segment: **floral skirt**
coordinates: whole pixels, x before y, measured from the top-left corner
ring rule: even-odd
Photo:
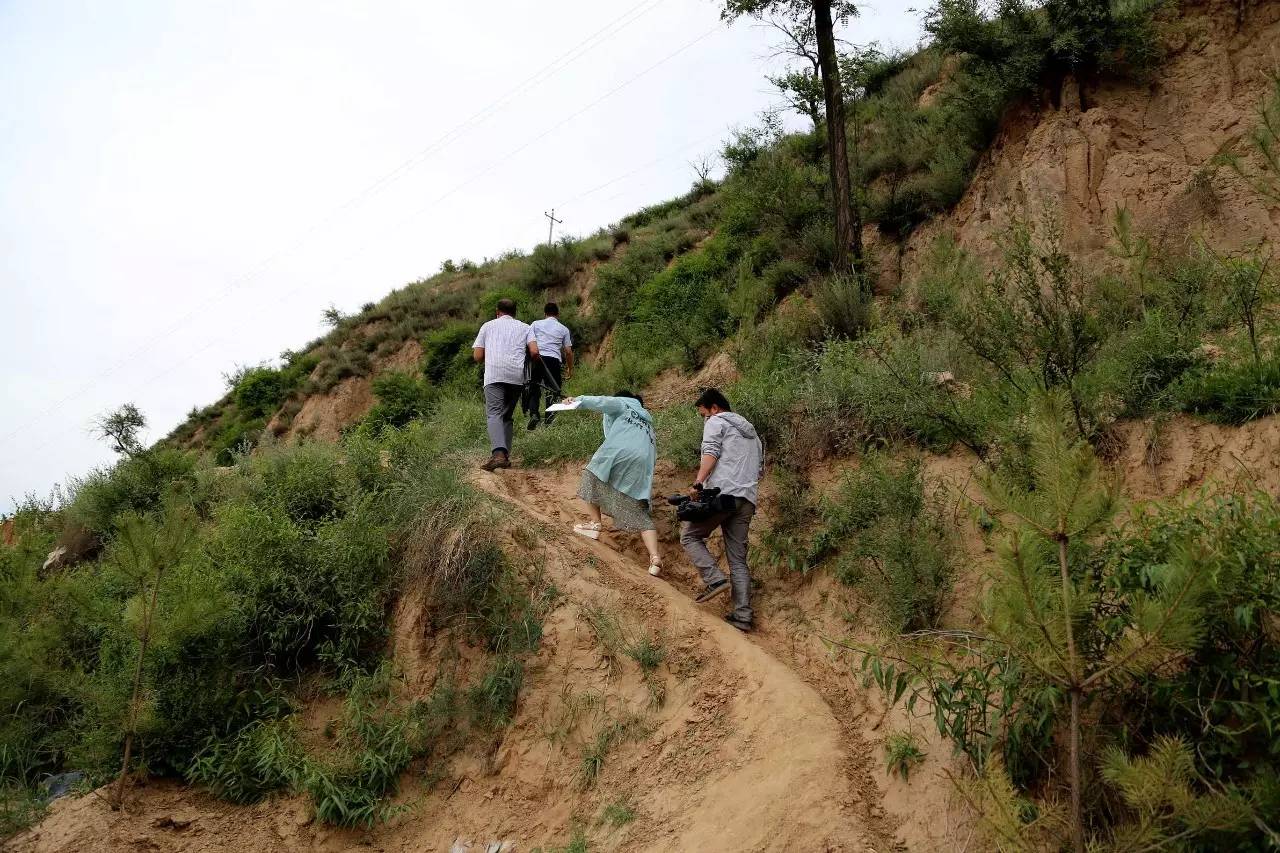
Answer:
[[[604,514],[612,518],[616,529],[623,531],[639,531],[655,529],[651,516],[649,502],[637,499],[623,493],[614,487],[602,481],[590,471],[584,469],[577,495],[588,503],[598,506]]]

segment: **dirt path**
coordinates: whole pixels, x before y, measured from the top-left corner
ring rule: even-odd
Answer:
[[[691,599],[695,578],[666,528],[668,576],[649,578],[637,537],[612,537],[597,543],[571,534],[574,471],[567,469],[476,475],[477,486],[512,509],[492,531],[517,563],[557,589],[557,604],[546,620],[541,648],[527,664],[515,720],[486,743],[482,738],[448,761],[405,776],[399,802],[407,808],[390,823],[362,833],[316,824],[304,797],[282,796],[241,808],[175,782],[151,782],[132,791],[126,811],[113,814],[96,795],[60,800],[40,823],[4,846],[23,853],[170,851],[177,853],[379,850],[388,853],[482,849],[487,842],[509,841],[517,851],[562,847],[577,826],[593,851],[827,851],[843,853],[887,853],[899,849],[892,815],[886,819],[865,734],[864,698],[850,679],[823,663],[811,640],[788,636],[785,621],[769,614],[756,635],[743,635],[722,621],[724,602],[699,608]],[[428,692],[439,669],[428,653],[434,641],[412,617],[410,592],[397,610],[394,653],[409,682]],[[595,622],[603,612],[630,634],[653,636],[666,653],[662,663],[648,675],[627,655],[608,652]],[[623,808],[633,816],[624,822],[608,820],[609,810]],[[583,775],[590,754],[599,757],[589,779]],[[460,839],[480,846],[458,848]]]
[[[691,621],[713,664],[696,677],[704,684],[734,685],[720,732],[713,735],[738,741],[728,773],[716,785],[716,810],[692,822],[678,845],[653,849],[798,850],[891,850],[896,845],[879,803],[879,792],[869,768],[869,750],[852,718],[857,716],[849,686],[828,681],[812,686],[785,662],[787,639],[768,630],[747,636],[721,621],[722,605],[700,607],[691,600],[694,576],[676,545],[664,541],[664,555],[668,570],[663,579],[651,579],[643,569],[644,557],[633,539],[597,542],[569,535],[565,544],[569,552],[591,554],[603,585],[622,593],[626,605],[643,614],[644,622],[659,626],[674,619]],[[477,478],[477,485],[537,520],[566,531],[575,519],[569,499],[577,472],[508,471],[497,477]],[[837,717],[824,695],[839,702],[843,717]],[[706,821],[710,833],[704,837],[696,828]]]

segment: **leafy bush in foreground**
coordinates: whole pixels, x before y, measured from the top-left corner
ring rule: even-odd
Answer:
[[[841,581],[858,587],[869,597],[875,616],[889,631],[900,632],[937,627],[955,574],[953,537],[932,497],[925,494],[920,463],[914,459],[899,468],[878,455],[868,455],[858,470],[846,475],[834,497],[823,502],[820,512],[823,526],[812,541],[808,561],[811,565],[838,551],[835,573]]]
[[[963,788],[991,833],[1011,843],[1051,838],[1054,825],[1070,828],[1078,848],[1087,836],[1097,843],[1139,838],[1156,847],[1179,840],[1194,849],[1266,849],[1270,832],[1254,818],[1274,811],[1278,762],[1271,727],[1277,713],[1277,637],[1272,629],[1280,594],[1273,557],[1280,545],[1280,509],[1268,494],[1203,499],[1186,505],[1166,504],[1131,513],[1126,527],[1111,527],[1115,494],[1085,444],[1072,438],[1061,405],[1051,421],[1045,413],[1034,427],[1032,488],[990,476],[985,484],[993,510],[1006,519],[979,635],[957,632],[948,646],[902,643],[864,657],[865,672],[895,700],[930,709],[937,725],[981,770],[982,784]],[[1034,813],[1015,805],[1020,791],[1037,796]],[[1054,803],[1069,794],[1070,810]]]
[[[1274,356],[1258,365],[1246,362],[1225,365],[1188,379],[1177,388],[1184,410],[1218,423],[1239,425],[1255,419],[1280,412],[1280,357]]]
[[[166,568],[152,610],[142,602],[123,550],[131,547],[126,537],[110,545],[102,560],[42,578],[37,570],[57,527],[38,506],[24,512],[22,546],[0,546],[0,567],[6,579],[0,605],[0,672],[10,689],[0,691],[0,783],[15,793],[30,788],[42,774],[78,768],[98,783],[117,768],[126,732],[151,773],[186,775],[237,801],[249,802],[284,784],[313,792],[320,818],[354,826],[386,814],[384,800],[407,761],[429,752],[449,713],[391,699],[393,691],[362,688],[385,657],[390,596],[402,578],[431,578],[431,613],[441,627],[453,626],[500,661],[493,671],[506,679],[482,718],[498,724],[512,712],[521,656],[539,643],[541,614],[498,548],[479,534],[480,500],[460,481],[447,456],[467,444],[453,439],[455,412],[446,402],[439,420],[386,431],[379,441],[354,435],[342,446],[314,445],[263,449],[229,470],[199,468],[162,485],[166,500],[198,509],[202,519],[194,546]],[[363,710],[352,711],[342,751],[317,756],[293,743],[289,722],[302,678],[365,695]],[[150,611],[149,642],[139,670],[137,620]],[[129,702],[135,671],[141,674],[140,702]]]

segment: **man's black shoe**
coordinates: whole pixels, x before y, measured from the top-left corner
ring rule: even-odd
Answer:
[[[753,623],[737,619],[731,614],[724,616],[726,622],[744,633],[750,633],[753,629]]]
[[[539,425],[539,419],[530,419],[527,425],[527,431],[533,431],[537,429]]]
[[[710,601],[728,590],[730,585],[727,579],[714,584],[709,585],[700,593],[695,598],[695,602],[701,604]]]

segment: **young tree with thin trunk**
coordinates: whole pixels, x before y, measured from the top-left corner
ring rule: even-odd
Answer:
[[[790,21],[792,30],[801,31],[810,25],[816,43],[818,64],[824,92],[829,166],[836,239],[835,254],[836,272],[840,274],[855,272],[861,268],[863,256],[861,215],[854,199],[846,134],[846,113],[834,29],[836,23],[844,23],[858,14],[856,5],[847,0],[723,0],[722,17],[731,22],[744,14],[762,20],[772,18]]]
[[[126,403],[113,411],[98,417],[93,423],[93,432],[110,443],[113,451],[130,459],[140,456],[145,452],[138,434],[146,425],[146,419],[134,403]]]
[[[1112,594],[1095,574],[1081,566],[1079,556],[1112,519],[1117,507],[1115,485],[1102,470],[1088,443],[1068,430],[1064,394],[1045,395],[1032,427],[1032,486],[1012,485],[993,474],[982,478],[988,512],[1005,523],[993,574],[987,628],[999,645],[1039,681],[1066,697],[1067,782],[1072,850],[1084,853],[1086,834],[1083,797],[1086,768],[1083,743],[1088,707],[1098,695],[1112,692],[1179,659],[1200,633],[1202,618],[1199,605],[1205,590],[1202,562],[1189,551],[1162,568],[1152,593],[1131,593],[1122,600],[1105,601]],[[1113,612],[1125,613],[1129,623],[1120,630],[1103,624]]]
[[[1277,290],[1271,270],[1272,256],[1263,257],[1256,250],[1252,255],[1236,258],[1218,258],[1225,299],[1228,308],[1245,327],[1250,345],[1255,370],[1261,370],[1262,358],[1258,335],[1258,322],[1264,307],[1272,301]]]
[[[135,593],[126,605],[124,616],[127,628],[137,640],[137,659],[133,675],[129,702],[125,712],[123,756],[120,773],[109,799],[112,810],[118,810],[123,803],[124,787],[129,771],[134,745],[145,704],[144,677],[149,649],[162,625],[157,617],[166,576],[184,556],[195,537],[196,519],[190,507],[169,505],[161,515],[129,516],[121,523],[113,556],[120,573],[133,585]]]
[[[1199,537],[1179,538],[1157,562],[1123,566],[1106,540],[1119,506],[1116,480],[1103,469],[1089,444],[1072,427],[1068,396],[1062,391],[1040,395],[1030,425],[1029,471],[990,468],[979,480],[986,498],[979,504],[996,529],[980,628],[974,631],[939,631],[871,649],[841,644],[863,654],[863,669],[888,697],[914,713],[921,702],[930,706],[939,730],[973,761],[976,779],[953,778],[958,791],[975,811],[993,850],[1060,849],[1065,828],[1072,851],[1175,849],[1174,843],[1210,830],[1241,826],[1252,817],[1242,792],[1203,783],[1191,745],[1175,736],[1153,738],[1146,758],[1129,754],[1100,723],[1112,725],[1139,685],[1148,685],[1181,668],[1201,643],[1215,602],[1215,585],[1224,583],[1219,562]],[[1039,793],[1035,819],[1028,821],[1023,791],[1013,784],[1013,760],[1026,772],[1031,760],[1045,786]],[[1140,572],[1140,585],[1124,581],[1129,572]],[[1118,810],[1109,794],[1119,794],[1126,807]]]

